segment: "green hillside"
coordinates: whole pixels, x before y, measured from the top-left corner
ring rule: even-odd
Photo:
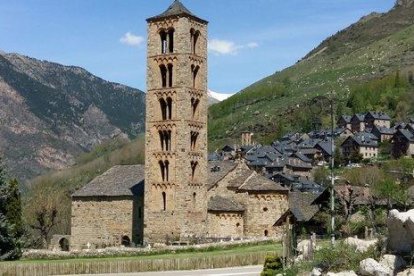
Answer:
[[[226,143],[238,142],[241,132],[247,130],[254,132],[256,141],[263,142],[269,142],[280,134],[289,130],[306,127],[308,117],[304,107],[308,99],[334,91],[342,113],[352,110],[345,108],[351,92],[368,82],[399,74],[402,79],[408,79],[408,75],[414,70],[414,6],[411,0],[403,5],[398,5],[386,14],[373,14],[368,16],[324,41],[295,65],[259,81],[244,89],[234,96],[218,104],[212,106],[209,111],[209,131],[210,151]]]

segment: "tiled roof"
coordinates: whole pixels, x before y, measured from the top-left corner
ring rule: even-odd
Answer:
[[[252,170],[248,169],[246,170],[238,170],[237,169],[235,178],[231,179],[228,186],[230,188],[238,188],[254,173]]]
[[[219,196],[215,196],[211,198],[210,199],[208,203],[208,211],[218,211],[237,212],[242,212],[245,210],[244,206],[240,203],[232,199],[226,198]]]
[[[91,181],[72,195],[74,197],[98,197],[127,196],[140,195],[143,193],[144,185],[144,165],[119,165],[111,168],[101,175],[98,176]]]
[[[156,16],[147,19],[147,23],[148,22],[156,21],[171,17],[187,16],[195,20],[199,21],[203,23],[207,23],[208,22],[196,16],[185,7],[179,0],[175,0],[168,8],[167,10],[160,14]]]
[[[208,188],[210,188],[225,177],[225,176],[237,166],[237,162],[236,164],[235,162],[228,160],[224,161],[216,161],[208,162]]]
[[[239,190],[246,191],[273,191],[288,192],[288,189],[281,186],[280,184],[270,180],[263,176],[255,173],[255,175],[249,178],[243,185],[239,187]]]
[[[368,117],[372,118],[376,120],[391,120],[390,116],[387,114],[383,112],[375,112],[371,111],[366,114],[366,117]]]
[[[377,137],[371,133],[362,132],[358,132],[360,133],[357,133],[353,136],[348,139],[353,139],[359,146],[372,147],[378,147],[378,144]]]
[[[291,192],[289,195],[289,208],[291,212],[295,217],[297,222],[306,222],[313,218],[315,214],[319,211],[319,207],[316,205],[312,205],[312,203],[319,195],[311,193],[295,192]]]

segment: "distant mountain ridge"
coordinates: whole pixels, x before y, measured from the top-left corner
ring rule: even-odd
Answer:
[[[77,155],[108,139],[119,137],[126,139],[133,137],[144,130],[145,102],[145,95],[142,91],[119,84],[106,81],[93,75],[84,69],[76,66],[66,66],[51,62],[38,60],[17,54],[7,54],[1,51],[0,56],[0,154],[4,155],[7,164],[13,174],[24,180],[43,173],[50,169],[59,169],[73,164]]]

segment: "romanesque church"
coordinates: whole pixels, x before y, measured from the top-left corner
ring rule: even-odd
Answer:
[[[274,224],[288,208],[288,190],[277,183],[267,179],[249,168],[243,161],[220,161],[208,162],[207,143],[207,26],[208,22],[196,16],[177,0],[164,12],[148,19],[146,120],[145,165],[133,165],[115,166],[96,178],[72,195],[72,214],[70,243],[71,249],[153,243],[188,242],[223,239],[227,238],[272,237],[279,235],[281,230]]]

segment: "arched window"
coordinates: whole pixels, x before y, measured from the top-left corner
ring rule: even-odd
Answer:
[[[171,149],[171,131],[169,130],[167,131],[159,131],[160,142],[161,150],[164,151],[170,151]]]
[[[68,239],[64,238],[61,238],[59,241],[59,246],[61,251],[69,251],[69,243]]]
[[[194,119],[196,114],[197,108],[200,101],[198,100],[200,99],[191,98],[192,114],[192,118]]]
[[[168,105],[166,101],[162,98],[160,100],[159,98],[160,106],[161,110],[162,120],[167,120],[167,113]]]
[[[190,134],[190,140],[191,138],[190,145],[191,151],[194,151],[196,148],[197,140],[199,133],[194,131],[191,131]]]
[[[192,75],[193,80],[192,78],[193,84],[192,82],[193,88],[196,88],[197,84],[197,75],[200,68],[197,64],[197,66],[192,65],[191,67]]]
[[[170,120],[172,119],[172,98],[170,97],[168,97],[166,102],[167,106],[167,110],[166,119],[167,117],[169,121]]]
[[[193,205],[194,208],[196,205],[196,194],[194,191],[192,199]]]
[[[161,176],[162,181],[165,181],[165,165],[163,161],[159,161],[160,170]]]
[[[173,87],[173,66],[172,64],[168,64],[168,85],[169,87]]]
[[[193,37],[193,54],[196,54],[197,52],[197,45],[198,39],[200,34],[198,30],[197,33],[196,31]]]
[[[167,206],[166,197],[166,193],[164,192],[162,192],[162,195],[163,207],[162,207],[164,211],[166,210]]]
[[[191,44],[191,52],[192,54],[196,54],[197,52],[197,44],[200,33],[199,31],[195,31],[193,28],[190,30]]]
[[[168,183],[169,179],[169,162],[168,160],[164,162],[165,170],[165,177],[167,178],[165,178]]]
[[[121,242],[122,245],[126,247],[130,246],[131,244],[130,238],[127,236],[123,236]]]
[[[191,176],[191,180],[194,180],[195,178],[196,170],[198,163],[197,161],[191,161],[191,169],[192,171]]]
[[[175,30],[172,28],[168,30],[168,36],[169,44],[168,42],[169,48],[169,52],[172,53],[174,52],[174,34]]]
[[[167,33],[163,30],[161,31],[160,31],[161,47],[161,52],[162,54],[166,54],[167,52],[168,45],[167,38]]]
[[[167,86],[167,67],[164,65],[160,65],[161,82],[162,88],[168,87]]]

